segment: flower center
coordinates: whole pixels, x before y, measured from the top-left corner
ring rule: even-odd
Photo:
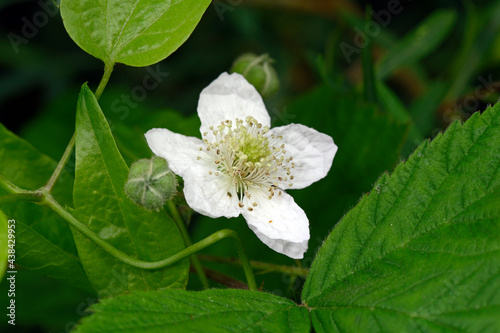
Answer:
[[[291,172],[294,167],[293,158],[286,152],[282,136],[268,135],[269,128],[263,126],[250,116],[244,121],[237,118],[234,124],[230,119],[222,122],[215,129],[212,125],[209,129],[214,136],[209,141],[207,132],[203,133],[203,140],[206,145],[205,150],[212,155],[216,171],[208,173],[218,176],[222,173],[228,175],[238,197],[240,207],[243,207],[243,197],[251,198],[249,189],[256,188],[267,188],[269,194],[268,198],[272,199],[276,191],[281,195],[279,188],[292,185],[293,176]],[[227,195],[232,197],[231,191]],[[254,201],[253,206],[258,206]],[[253,210],[252,206],[247,209]],[[205,149],[200,146],[200,150]]]

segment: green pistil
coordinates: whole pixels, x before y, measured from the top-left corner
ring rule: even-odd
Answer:
[[[241,154],[240,154],[239,158],[246,156],[245,160],[252,163],[261,162],[269,157],[272,153],[269,147],[269,140],[261,134],[255,136],[247,132],[246,128],[242,128],[242,133],[240,133],[239,144],[238,149]]]

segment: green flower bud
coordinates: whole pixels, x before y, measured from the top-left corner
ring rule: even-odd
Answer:
[[[254,86],[264,98],[274,95],[279,90],[279,81],[278,76],[275,70],[271,65],[274,61],[274,60],[270,58],[268,54],[264,54],[259,56],[251,53],[247,53],[242,55],[235,60],[231,69],[231,72],[235,72],[244,76],[248,82]]]
[[[130,199],[138,205],[148,210],[160,210],[166,201],[170,200],[177,192],[177,181],[174,173],[168,168],[168,164],[166,160],[159,157],[155,156],[150,159],[141,159],[132,164],[129,174],[128,180],[125,186],[125,192]]]

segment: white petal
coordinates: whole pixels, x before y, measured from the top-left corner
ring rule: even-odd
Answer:
[[[277,136],[282,136],[288,156],[292,156],[295,166],[291,171],[294,178],[289,182],[293,184],[290,188],[287,183],[283,188],[290,189],[299,189],[304,188],[325,177],[331,168],[332,162],[338,148],[331,137],[306,126],[299,124],[292,124],[271,129],[268,133],[269,136],[273,134]]]
[[[245,199],[245,207],[242,213],[246,220],[249,226],[255,233],[260,240],[274,250],[295,259],[301,259],[307,249],[308,241],[310,237],[307,217],[302,209],[296,204],[291,196],[282,191],[280,196],[277,192],[272,199],[268,199],[267,194],[263,190],[257,191],[253,190],[251,199]],[[257,202],[258,206],[252,206],[252,202]],[[252,207],[252,212],[245,208]]]
[[[197,157],[200,153],[199,148],[206,145],[199,139],[194,137],[189,137],[172,132],[167,129],[156,128],[148,131],[145,136],[149,146],[155,154],[166,159],[169,164],[169,168],[175,173],[183,177],[186,175],[186,170],[192,167],[197,161]]]
[[[236,198],[236,193],[227,175],[223,174],[215,175],[217,171],[212,156],[198,149],[205,145],[201,140],[193,137],[189,137],[174,133],[166,129],[152,129],[146,133],[146,138],[150,147],[155,154],[164,158],[168,161],[170,169],[175,173],[183,177],[184,183],[184,192],[187,203],[194,210],[200,213],[214,218],[223,216],[228,217],[234,217],[238,216],[240,212]],[[232,194],[232,198],[227,195],[228,192]],[[200,156],[200,161],[196,158]],[[211,170],[212,175],[208,174]]]
[[[189,206],[198,213],[214,218],[223,216],[227,218],[239,216],[240,210],[235,189],[229,176],[224,173],[215,176],[215,170],[202,163],[202,167],[191,167],[184,177],[184,195]],[[210,176],[209,171],[213,171]],[[228,193],[232,194],[229,197]]]
[[[237,73],[230,74],[223,73],[201,92],[198,104],[198,114],[201,121],[201,133],[210,132],[209,127],[218,125],[225,120],[231,120],[234,122],[236,118],[244,120],[249,116],[251,116],[264,126],[270,127],[270,117],[263,102],[262,98],[253,85],[247,82],[243,76]]]

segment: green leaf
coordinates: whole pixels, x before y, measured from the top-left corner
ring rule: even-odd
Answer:
[[[110,0],[106,1],[92,0],[82,1],[62,0],[60,5],[62,18],[66,29],[73,40],[85,51],[109,64],[118,62],[133,66],[148,66],[166,58],[187,40],[210,3],[208,0],[180,0],[176,1],[152,0],[147,1],[131,0]]]
[[[42,235],[35,230],[19,220],[16,220],[16,262],[24,268],[40,272],[41,274],[58,279],[65,280],[74,285],[89,291],[93,290],[83,269],[79,258],[73,254],[65,251],[61,248],[55,245]]]
[[[481,114],[475,113],[464,125],[454,122],[443,135],[439,135],[432,141],[421,144],[405,163],[400,163],[391,176],[385,174],[378,180],[370,194],[363,197],[357,206],[346,215],[329,236],[315,259],[303,291],[302,299],[310,308],[314,327],[319,332],[367,332],[374,331],[393,332],[452,331],[475,332],[498,332],[500,328],[500,172],[500,103]]]
[[[5,273],[7,266],[8,244],[8,225],[7,223],[8,219],[2,211],[0,211],[0,281],[1,281]]]
[[[124,189],[129,170],[117,148],[109,127],[94,95],[85,83],[82,88],[78,102],[76,126],[76,161],[74,197],[77,218],[113,246],[133,257],[146,261],[156,261],[169,257],[184,248],[184,242],[174,222],[163,212],[150,212],[136,205],[125,196]],[[83,265],[92,284],[102,296],[107,296],[135,290],[154,290],[167,287],[180,288],[185,287],[190,263],[187,259],[161,270],[149,271],[140,269],[124,264],[108,254],[78,232],[74,231],[76,243]]]
[[[384,79],[401,66],[412,64],[430,53],[437,48],[450,32],[456,20],[456,13],[451,10],[437,10],[430,15],[416,28],[409,33],[387,52],[377,67],[377,75],[379,79]]]
[[[82,324],[78,326],[76,332],[80,333],[91,332],[110,332],[117,331],[142,333],[143,332],[247,332],[251,331],[266,332],[310,332],[309,314],[306,308],[298,306],[291,301],[277,296],[261,292],[241,290],[220,290],[214,289],[199,292],[176,290],[165,290],[154,292],[138,292],[131,295],[123,295],[103,302],[90,307],[95,313],[91,316],[84,319]]]
[[[3,212],[11,219],[16,220],[16,264],[28,269],[36,270],[47,276],[68,281],[74,285],[87,290],[92,290],[86,275],[77,256],[76,248],[71,231],[68,226],[67,222],[48,209],[28,202],[19,202],[1,205]],[[55,161],[40,152],[28,143],[9,131],[0,124],[0,173],[19,186],[28,189],[37,189],[44,185],[50,177],[57,164]],[[61,175],[53,190],[53,196],[63,204],[71,204],[73,177],[66,169]],[[10,194],[4,190],[0,189],[0,196]]]

